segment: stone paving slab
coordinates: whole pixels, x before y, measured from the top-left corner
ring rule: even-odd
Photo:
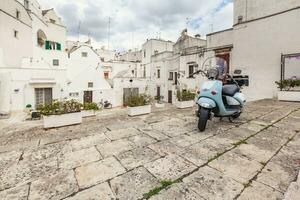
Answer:
[[[150,162],[160,158],[159,154],[156,153],[152,150],[148,148],[137,148],[130,151],[125,152],[117,155],[117,157],[123,166],[128,170],[132,169]]]
[[[36,200],[49,199],[58,200],[70,195],[78,191],[78,186],[73,171],[67,171],[63,170],[51,176],[45,177],[31,183],[29,197],[30,200]]]
[[[148,147],[160,155],[163,156],[170,154],[177,154],[177,155],[181,154],[184,150],[184,149],[177,146],[169,140],[165,140],[154,144],[149,145]]]
[[[157,142],[157,140],[145,134],[139,134],[128,138],[128,140],[132,142],[137,147],[142,147],[147,146],[149,145]]]
[[[107,182],[100,184],[77,193],[73,196],[67,198],[64,200],[116,200],[116,198]]]
[[[188,187],[183,184],[176,184],[176,185],[169,188],[166,189],[168,190],[163,190],[162,192],[155,196],[149,199],[152,200],[205,200],[201,196],[192,190]]]
[[[204,198],[208,200],[215,200],[232,199],[236,196],[242,191],[243,187],[243,185],[234,180],[233,179],[226,176],[222,173],[216,170],[209,167],[203,167],[193,174],[183,179],[183,181],[189,189],[193,190]]]
[[[262,168],[262,164],[259,163],[253,160],[250,160],[245,157],[240,156],[237,154],[231,153],[229,152],[208,164],[213,168],[216,169],[221,172],[225,174],[226,176],[230,177],[243,184],[247,184],[247,182],[253,178],[258,172]]]
[[[110,142],[110,141],[107,136],[103,133],[99,133],[101,134],[93,135],[89,136],[74,140],[70,141],[69,146],[71,146],[72,150],[75,151],[91,147],[91,146],[98,145]]]
[[[91,148],[79,150],[79,151],[70,152],[65,154],[61,157],[58,158],[58,164],[60,168],[69,169],[71,169],[88,164],[89,163],[101,160],[103,158],[100,154],[95,147],[91,147]]]
[[[103,160],[84,166],[75,169],[76,177],[80,188],[85,188],[104,182],[117,176],[118,175],[122,174],[126,171],[118,161],[113,157],[110,157]]]
[[[97,145],[97,149],[100,151],[102,156],[107,157],[114,155],[116,155],[123,152],[133,149],[135,147],[133,143],[125,139],[121,139],[121,140],[114,141],[112,142],[106,143],[99,145]]]
[[[3,200],[28,200],[29,184],[24,184],[26,185],[23,185],[13,188],[0,192],[0,199]]]
[[[134,136],[140,133],[139,132],[137,129],[133,128],[129,128],[127,129],[121,129],[109,131],[105,133],[110,140],[112,140],[112,141],[121,139],[131,137],[129,136]]]
[[[154,162],[146,164],[145,167],[148,170],[156,177],[161,180],[175,180],[186,174],[187,174],[197,168],[196,167],[196,166],[184,159],[176,155],[167,155],[167,156],[154,161]]]
[[[151,174],[144,168],[143,167],[139,167],[122,175],[115,178],[110,181],[111,187],[113,191],[117,198],[118,199],[123,200],[121,199],[128,200],[134,200],[142,198],[144,193],[146,193],[153,188],[159,186],[160,182]]]
[[[283,199],[283,194],[279,192],[272,188],[258,182],[254,181],[250,186],[246,188],[238,199],[239,200],[276,200]]]

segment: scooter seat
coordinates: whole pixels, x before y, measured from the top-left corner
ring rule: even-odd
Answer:
[[[222,89],[222,94],[226,96],[233,96],[238,92],[240,92],[240,88],[236,85],[233,84],[229,85],[224,85]]]

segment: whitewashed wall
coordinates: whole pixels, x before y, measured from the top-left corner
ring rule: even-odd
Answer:
[[[274,82],[280,80],[281,54],[298,53],[300,52],[300,41],[299,37],[300,29],[300,9],[296,10],[279,15],[238,26],[234,27],[234,46],[232,54],[232,66],[243,70],[243,73],[250,76],[250,87],[245,89],[245,93],[248,99],[252,100],[266,98],[271,98],[276,97],[277,91],[278,90]]]

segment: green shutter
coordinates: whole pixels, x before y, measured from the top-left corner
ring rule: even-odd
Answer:
[[[57,43],[57,50],[59,50],[60,52],[61,48],[61,44],[59,43]]]
[[[48,50],[50,49],[50,43],[51,42],[47,41],[45,43],[45,49]]]

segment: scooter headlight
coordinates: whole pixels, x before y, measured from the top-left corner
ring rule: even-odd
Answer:
[[[200,106],[206,108],[211,108],[211,105],[207,103],[200,103]]]

